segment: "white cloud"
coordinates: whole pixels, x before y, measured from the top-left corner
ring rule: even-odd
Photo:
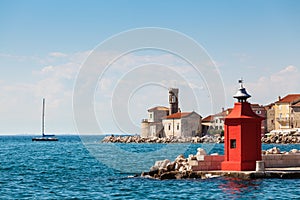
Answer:
[[[72,99],[74,82],[76,78],[81,66],[91,51],[84,51],[71,54],[66,54],[58,52],[54,52],[50,53],[38,63],[42,63],[42,67],[38,70],[33,71],[29,82],[27,76],[24,80],[20,79],[18,83],[12,82],[0,82],[0,89],[1,99],[0,111],[6,112],[9,117],[2,115],[0,120],[11,119],[10,124],[19,123],[21,131],[32,130],[39,131],[39,126],[34,125],[40,120],[40,104],[43,97],[47,98],[47,123],[50,130],[59,131],[73,130],[73,122]],[[98,91],[103,98],[97,98],[96,107],[98,104],[100,110],[107,110],[114,92],[114,88],[123,81],[129,86],[137,86],[131,88],[135,89],[143,84],[143,80],[154,81],[162,85],[166,88],[174,86],[181,88],[181,105],[183,109],[188,111],[195,110],[201,113],[208,107],[204,101],[210,97],[204,98],[201,95],[205,89],[202,77],[196,72],[194,68],[180,58],[169,54],[146,54],[141,55],[133,53],[122,57],[114,62],[107,70],[98,84]],[[136,120],[135,124],[139,124],[140,120],[140,116],[146,115],[147,110],[151,105],[164,103],[168,106],[167,97],[167,93],[152,91],[150,97],[147,90],[141,90],[141,92],[137,93],[132,102],[131,118]],[[105,63],[105,60],[97,60],[90,62],[97,67],[87,71],[88,80],[84,83],[91,87],[88,81],[100,77],[94,77],[98,66]],[[201,101],[200,107],[205,108],[198,111],[190,90],[193,90]],[[9,124],[5,127],[3,125],[1,131],[14,129]],[[114,128],[114,123],[108,120],[106,124],[107,127]],[[143,70],[132,70],[139,67]],[[151,68],[143,68],[144,65]],[[130,100],[125,99],[126,103]],[[106,52],[107,55],[112,53]],[[26,119],[26,124],[23,119]]]
[[[49,53],[50,58],[51,57],[62,58],[67,57],[67,54],[59,52],[53,52]]]
[[[38,64],[44,63],[46,65],[40,69],[32,71],[31,77],[24,77],[24,79],[20,79],[16,82],[8,79],[0,82],[0,113],[1,111],[0,120],[2,125],[0,131],[0,133],[18,132],[16,133],[32,132],[37,133],[40,129],[39,123],[40,119],[41,98],[46,97],[47,121],[48,131],[59,132],[74,132],[72,112],[72,100],[73,82],[84,58],[82,54],[86,55],[86,51],[82,53],[78,52],[78,53],[66,55],[63,60],[59,60],[62,55],[56,54],[57,58],[50,59],[46,57],[38,61]],[[15,58],[20,56],[6,55],[7,59],[15,60]],[[28,63],[22,62],[22,67]],[[36,60],[31,60],[35,64],[36,66]],[[20,57],[22,58],[27,59],[26,57]]]
[[[284,96],[290,93],[300,93],[300,87],[299,83],[300,77],[300,73],[297,67],[292,65],[290,65],[283,68],[283,69],[268,76],[263,76],[259,78],[256,82],[252,83],[246,83],[248,90],[252,92],[252,99],[259,103],[264,104],[265,104],[269,103],[273,101],[279,96]]]

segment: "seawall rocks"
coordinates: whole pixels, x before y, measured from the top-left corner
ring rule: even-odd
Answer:
[[[267,137],[263,137],[262,140],[263,143],[268,143],[285,144],[291,144],[300,143],[300,133],[298,132],[271,132]]]
[[[139,136],[118,136],[110,135],[112,136],[107,136],[101,141],[104,143],[224,143],[224,137],[216,136],[205,136],[201,137],[195,136],[197,137],[179,138],[175,138],[177,137],[171,138],[165,137],[161,138],[155,137],[144,138]]]

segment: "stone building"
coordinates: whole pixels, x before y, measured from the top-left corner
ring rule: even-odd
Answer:
[[[292,117],[292,127],[295,128],[300,128],[300,102],[296,102],[298,103],[294,103],[291,107],[292,107],[291,119]]]
[[[213,119],[213,115],[210,115],[202,119],[202,124],[201,122],[202,126],[202,135],[206,135],[210,130],[213,130],[213,126],[214,122]]]
[[[254,113],[263,118],[263,120],[261,122],[261,134],[264,135],[267,131],[267,112],[264,106],[257,104],[251,104],[251,108]]]
[[[225,110],[224,109],[223,107],[221,112],[214,115],[213,116],[213,121],[212,128],[216,131],[214,132],[219,133],[223,131],[224,129],[224,123],[225,117],[231,113],[232,109],[233,108],[229,108]]]
[[[297,105],[300,101],[300,94],[290,94],[282,98],[279,97],[278,101],[275,102],[274,109],[275,126],[275,130],[284,129],[299,128],[300,123],[297,121],[298,117],[298,105]]]
[[[232,108],[225,109],[227,110],[222,109],[222,111],[214,115],[211,115],[207,117],[202,120],[202,126],[203,134],[219,134],[224,132],[224,121],[225,117],[229,115],[231,113],[232,109]],[[266,133],[267,119],[266,120],[267,114],[267,112],[263,105],[256,104],[251,104],[250,106],[254,113],[255,113],[261,117],[266,118],[262,121],[261,126],[261,133],[264,134]]]
[[[152,108],[148,110],[148,118],[142,120],[141,125],[141,137],[188,137],[197,135],[201,134],[202,127],[201,126],[201,116],[194,111],[188,113],[180,111],[179,106],[178,94],[179,92],[178,88],[169,88],[169,108],[163,106],[159,106]]]
[[[141,125],[141,137],[164,137],[163,127],[162,122],[162,118],[168,115],[169,111],[169,108],[161,106],[158,106],[147,110],[149,111],[148,112],[148,119],[143,119]]]
[[[166,137],[188,137],[201,136],[202,131],[201,120],[202,117],[197,113],[193,111],[194,112],[178,112],[174,114],[167,116],[163,118],[162,123],[164,128],[164,132]]]
[[[274,103],[272,103],[270,104],[265,106],[266,114],[266,133],[268,133],[275,129],[275,116]]]

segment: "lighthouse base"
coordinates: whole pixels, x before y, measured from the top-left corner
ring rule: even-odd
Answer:
[[[221,165],[221,169],[227,171],[255,171],[256,167],[256,161],[245,161],[241,162],[235,161],[223,161]]]

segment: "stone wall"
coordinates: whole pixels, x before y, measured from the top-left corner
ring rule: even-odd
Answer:
[[[193,171],[206,171],[221,170],[221,164],[224,160],[224,156],[222,155],[200,155],[202,156],[197,156],[197,160],[189,160],[188,162],[191,167]]]
[[[294,167],[300,167],[300,154],[298,153],[294,154],[274,154],[262,155],[262,160],[264,161],[266,169],[267,168],[275,168]]]

